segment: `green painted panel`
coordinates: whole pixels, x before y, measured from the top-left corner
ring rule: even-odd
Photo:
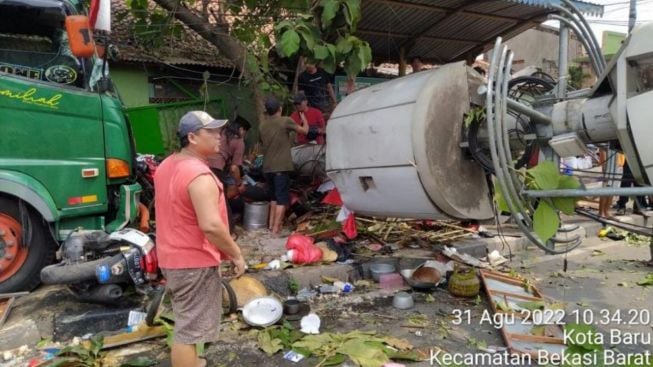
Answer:
[[[132,109],[127,109],[127,114],[130,121],[136,145],[136,152],[143,154],[147,154],[164,155],[166,152],[162,140],[161,130],[159,126],[159,112],[156,106],[150,106],[146,108]]]
[[[128,107],[145,106],[149,104],[149,97],[148,74],[141,68],[131,67],[130,66],[112,66],[111,71],[111,77],[119,92],[124,104]]]

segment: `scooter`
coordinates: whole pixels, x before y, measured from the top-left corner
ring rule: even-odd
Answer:
[[[42,268],[41,279],[44,284],[52,284],[67,285],[74,295],[81,301],[108,304],[114,304],[122,298],[126,288],[133,286],[137,292],[147,297],[150,301],[146,308],[148,314],[147,323],[153,324],[154,315],[159,307],[165,291],[165,282],[160,271],[156,254],[154,237],[132,228],[128,228],[109,234],[102,231],[77,231],[70,234],[60,249],[61,262]],[[223,306],[225,313],[236,312],[237,302],[235,294],[226,280],[223,280],[223,293],[225,294]]]

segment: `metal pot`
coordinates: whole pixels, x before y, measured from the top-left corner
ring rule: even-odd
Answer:
[[[254,230],[259,229],[266,228],[268,224],[269,204],[268,202],[254,202],[252,203],[245,203],[244,208],[243,225],[246,230]]]

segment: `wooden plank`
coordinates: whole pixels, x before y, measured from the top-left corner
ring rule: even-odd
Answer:
[[[538,343],[555,344],[565,345],[564,339],[560,338],[541,336],[521,334],[512,333],[506,332],[508,336],[515,340],[526,341]]]
[[[8,298],[0,299],[0,327],[1,329],[7,319],[14,302],[15,302],[16,297],[10,297]]]
[[[531,296],[526,296],[509,292],[497,290],[491,290],[487,293],[491,293],[490,292],[494,295],[500,295],[527,300],[532,301],[547,301],[544,299],[539,297]]]
[[[148,327],[142,324],[139,329],[133,332],[130,332],[107,336],[104,338],[103,349],[113,348],[119,346],[130,344],[147,340],[162,337],[166,335],[166,330],[164,326]],[[85,347],[90,347],[90,341],[84,341],[83,343]]]

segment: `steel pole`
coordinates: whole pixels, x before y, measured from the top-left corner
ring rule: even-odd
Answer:
[[[609,187],[590,189],[572,189],[550,190],[527,190],[523,192],[523,195],[533,198],[544,198],[567,197],[583,197],[587,196],[589,197],[612,196],[644,196],[653,195],[653,187],[647,187],[615,188]]]

